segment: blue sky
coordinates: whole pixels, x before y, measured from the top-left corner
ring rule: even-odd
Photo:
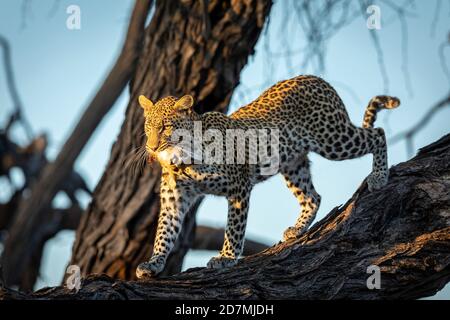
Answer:
[[[35,132],[48,132],[51,138],[50,156],[54,157],[113,63],[121,46],[133,1],[79,0],[61,1],[50,16],[54,1],[31,1],[26,15],[22,14],[22,1],[2,0],[0,4],[0,33],[10,40],[14,67],[18,88],[24,104],[25,114],[31,122]],[[401,25],[389,9],[381,4],[381,29],[376,31],[380,39],[389,80],[389,93],[399,97],[402,102],[401,108],[380,114],[377,124],[385,128],[388,138],[416,123],[429,107],[445,95],[449,87],[449,82],[442,70],[438,54],[438,46],[447,38],[450,4],[444,1],[437,20],[435,16],[435,1],[418,1],[415,8],[411,8],[412,16],[407,18],[408,30],[408,62],[412,94],[408,90],[403,71],[405,60],[402,54]],[[338,32],[328,43],[326,54],[326,69],[322,76],[333,85],[341,96],[354,123],[361,124],[365,106],[372,96],[385,93],[385,84],[381,76],[375,49],[370,39],[365,19],[361,16]],[[286,59],[270,57],[266,49],[277,52],[285,50],[283,38],[290,42],[293,49],[305,47],[304,37],[299,28],[295,28],[295,16],[286,9],[291,2],[277,0],[272,10],[269,28],[258,41],[255,53],[241,74],[241,82],[232,99],[230,112],[257,97],[265,87],[280,80],[306,73],[314,73],[315,69],[300,67],[302,54],[291,56],[291,65],[286,64]],[[294,222],[299,212],[297,201],[285,186],[281,178],[277,176],[255,188],[252,194],[247,234],[270,243],[278,242],[284,230]],[[322,195],[322,204],[316,222],[333,208],[345,202],[371,170],[371,156],[339,162],[328,161],[316,155],[311,155],[313,180],[317,190]],[[90,187],[94,188],[106,165],[112,144],[119,132],[128,98],[126,91],[116,103],[112,111],[107,115],[76,163],[76,167],[86,178]],[[42,275],[38,287],[58,284],[68,261],[74,236],[74,232],[62,232],[46,246]],[[198,223],[224,227],[226,219],[226,199],[208,197],[199,210]],[[415,139],[415,147],[424,146],[449,132],[450,107],[440,113]],[[6,87],[4,72],[0,69],[0,123],[4,122],[12,106]],[[66,29],[66,7],[75,3],[81,7],[81,30]],[[389,160],[390,166],[408,159],[404,142],[389,147]],[[188,253],[184,267],[203,266],[214,252]],[[5,184],[0,182],[0,199],[8,196]],[[17,128],[15,135],[19,141],[26,142],[25,135]],[[282,23],[288,14],[292,15],[288,29]],[[450,298],[448,288],[437,296]],[[56,202],[64,206],[65,199],[61,195]],[[433,20],[437,21],[433,37],[431,30]],[[83,196],[84,204],[90,200]],[[450,52],[446,51],[448,63]]]

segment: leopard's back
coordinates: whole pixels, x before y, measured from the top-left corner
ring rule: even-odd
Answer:
[[[310,75],[304,75],[285,80],[277,83],[265,91],[255,100],[249,104],[240,108],[229,116],[234,119],[250,119],[266,121],[281,124],[280,121],[291,122],[314,122],[321,119],[330,121],[329,116],[333,114],[348,119],[348,115],[342,101],[332,86],[322,79],[318,77]]]

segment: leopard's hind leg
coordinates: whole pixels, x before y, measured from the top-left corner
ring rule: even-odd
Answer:
[[[387,184],[388,180],[389,172],[387,156],[387,145],[385,136],[383,128],[367,128],[365,132],[369,132],[369,138],[371,141],[371,151],[370,151],[373,155],[373,159],[372,170],[371,174],[368,176],[367,181],[369,191],[377,190],[381,188]]]
[[[320,143],[315,143],[311,150],[318,153],[324,157],[331,160],[343,160],[357,158],[372,152],[373,155],[372,173],[367,178],[368,187],[370,191],[376,190],[386,185],[388,178],[387,148],[385,135],[383,128],[359,128],[352,125],[342,130],[333,132],[331,136]]]
[[[310,172],[309,160],[306,155],[295,161],[293,161],[281,167],[281,172],[285,180],[287,185],[299,202],[301,207],[301,212],[294,226],[289,228],[284,232],[283,239],[287,240],[291,238],[296,238],[300,236],[306,231],[313,221],[320,205],[321,197],[316,191],[313,185]]]

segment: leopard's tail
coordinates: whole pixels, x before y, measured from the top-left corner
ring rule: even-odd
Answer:
[[[377,112],[383,109],[392,109],[396,108],[400,105],[400,101],[398,98],[384,95],[379,95],[381,96],[376,96],[371,99],[366,109],[364,116],[362,127],[365,128],[372,128],[377,116]]]

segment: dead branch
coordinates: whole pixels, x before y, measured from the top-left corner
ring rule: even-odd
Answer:
[[[14,105],[15,121],[19,120],[23,126],[26,134],[29,139],[32,139],[33,133],[31,126],[23,114],[23,107],[17,87],[12,66],[11,51],[9,43],[7,39],[0,34],[0,46],[3,51],[3,62],[8,90]]]
[[[399,141],[406,140],[408,154],[412,154],[414,149],[413,144],[413,139],[430,121],[438,112],[450,104],[450,91],[447,96],[440,100],[428,110],[420,120],[413,126],[407,130],[399,133],[395,135],[388,140],[391,145],[398,143]]]
[[[222,248],[225,231],[223,228],[216,228],[205,226],[197,226],[195,233],[195,237],[192,249],[197,250],[212,250],[216,251]],[[250,255],[258,253],[268,248],[268,245],[252,240],[246,238],[244,245],[244,250],[243,255]]]

